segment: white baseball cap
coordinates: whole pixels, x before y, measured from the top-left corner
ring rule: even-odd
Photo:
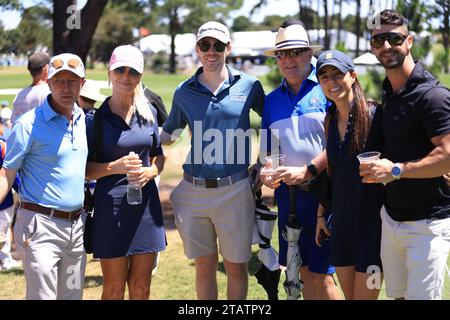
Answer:
[[[62,53],[51,58],[49,65],[48,75],[47,79],[51,79],[54,75],[62,71],[69,71],[81,78],[85,78],[85,70],[84,65],[81,59],[77,55],[69,53]]]
[[[227,27],[224,25],[218,22],[213,21],[209,21],[202,25],[198,30],[196,38],[196,42],[206,37],[211,37],[216,39],[220,41],[225,44],[226,44],[230,42],[230,34]]]

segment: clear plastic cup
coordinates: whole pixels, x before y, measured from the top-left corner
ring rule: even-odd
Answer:
[[[285,154],[277,154],[273,155],[267,156],[265,158],[266,163],[260,173],[261,175],[265,175],[268,179],[271,179],[271,176],[275,173],[278,168],[284,166],[285,156],[286,158]]]
[[[359,159],[360,164],[374,161],[379,159],[381,154],[381,153],[377,151],[371,151],[369,152],[365,152],[357,155],[358,161]]]

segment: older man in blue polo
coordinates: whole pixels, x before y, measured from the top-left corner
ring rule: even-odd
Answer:
[[[63,299],[82,299],[86,257],[83,246],[84,219],[82,212],[85,165],[88,151],[87,146],[84,111],[76,104],[85,76],[85,70],[81,59],[74,54],[64,53],[53,57],[50,61],[47,81],[51,92],[43,104],[27,112],[16,121],[8,141],[8,148],[0,175],[0,203],[13,184],[17,171],[21,179],[19,190],[21,201],[14,230],[15,242],[23,262],[26,281],[26,299],[38,300]]]

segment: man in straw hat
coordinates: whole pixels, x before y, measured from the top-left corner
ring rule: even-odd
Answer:
[[[248,277],[247,264],[251,257],[252,232],[255,219],[255,203],[250,184],[248,169],[250,158],[250,139],[240,139],[239,133],[243,134],[250,128],[249,113],[251,108],[261,115],[264,102],[264,93],[260,82],[254,77],[234,69],[226,65],[226,59],[231,51],[230,35],[227,27],[217,22],[211,21],[202,25],[198,31],[196,41],[196,52],[203,66],[197,70],[194,76],[178,86],[174,96],[172,108],[168,118],[163,127],[162,142],[170,142],[172,135],[175,140],[187,124],[192,132],[191,151],[184,166],[184,178],[171,195],[176,214],[176,223],[184,245],[184,250],[187,257],[195,260],[197,298],[202,299],[218,299],[217,281],[216,277],[219,252],[223,256],[227,279],[227,298],[232,299],[246,299],[248,287]],[[214,140],[209,136],[214,131]]]
[[[16,121],[8,141],[8,146],[0,175],[0,203],[4,199],[11,187],[18,171],[21,179],[19,193],[21,200],[14,229],[15,243],[23,263],[26,282],[26,299],[39,300],[70,299],[82,299],[86,258],[83,246],[84,219],[82,215],[84,178],[88,151],[86,135],[85,116],[81,108],[77,106],[76,102],[85,78],[84,64],[78,56],[67,52],[53,57],[50,61],[47,80],[51,93],[43,104],[24,114]]]
[[[274,189],[279,211],[279,243],[280,247],[279,258],[280,265],[287,266],[287,241],[282,237],[281,232],[285,226],[289,211],[289,186],[297,185],[315,176],[326,167],[324,149],[324,119],[326,111],[327,102],[318,82],[315,67],[310,63],[314,52],[322,46],[310,44],[308,35],[300,21],[288,20],[278,30],[274,47],[264,51],[265,55],[275,57],[278,66],[284,78],[280,86],[273,91],[266,97],[262,121],[262,129],[268,130],[266,139],[262,139],[261,150],[263,154],[285,153],[285,166],[279,168],[275,174],[271,176],[260,175],[262,182],[267,186]],[[326,240],[320,248],[315,242],[316,216],[318,202],[308,190],[296,189],[295,206],[298,220],[302,229],[298,243],[302,260],[300,272],[304,285],[303,294],[305,299],[339,299],[339,294],[333,278],[334,268],[329,263],[329,244]],[[274,138],[278,142],[275,148],[273,142]],[[267,146],[263,141],[267,140]]]

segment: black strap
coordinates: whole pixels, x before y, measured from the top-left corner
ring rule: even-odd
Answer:
[[[103,125],[100,113],[101,113],[99,108],[94,114],[94,127],[93,129],[94,139],[93,157],[94,161],[99,162],[101,161],[102,157],[101,151],[103,146],[102,134],[103,132]]]

